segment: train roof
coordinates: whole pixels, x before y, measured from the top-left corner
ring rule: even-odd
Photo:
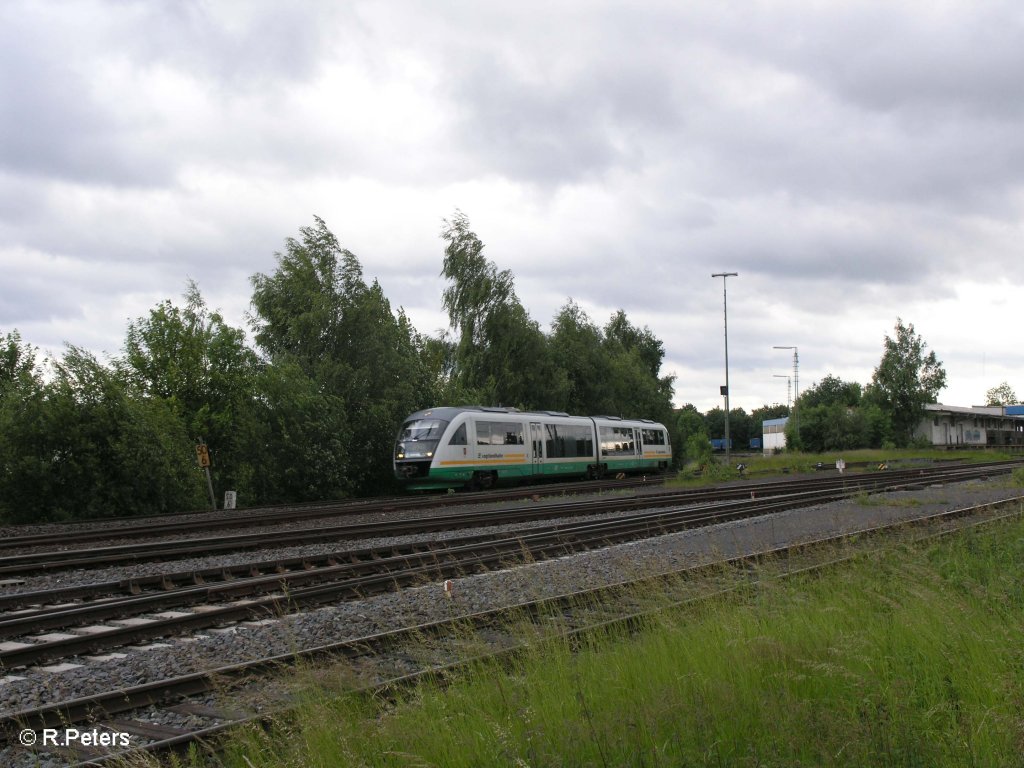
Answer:
[[[610,415],[596,415],[591,418],[612,421],[635,422],[650,424],[657,424],[653,420],[644,418],[633,419]]]
[[[613,421],[624,421],[644,423],[653,425],[658,423],[650,419],[626,419],[618,416],[602,415],[588,416],[572,415],[565,412],[549,410],[525,411],[513,407],[465,406],[440,406],[418,411],[409,415],[406,420],[435,418],[450,421],[459,414],[468,412],[486,414],[504,414],[530,416],[546,416],[558,418],[589,418]]]
[[[513,407],[463,406],[440,406],[415,412],[409,416],[406,420],[430,418],[437,418],[449,421],[459,414],[468,412],[486,414],[540,415],[565,418],[571,418],[570,414],[558,411],[523,411]]]

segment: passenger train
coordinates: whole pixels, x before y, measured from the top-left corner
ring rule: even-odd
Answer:
[[[554,411],[523,411],[513,408],[487,407],[438,407],[411,414],[405,421],[397,437],[393,461],[395,476],[410,489],[439,489],[468,486],[478,489],[490,488],[502,480],[583,476],[594,478],[622,472],[657,472],[668,468],[672,458],[670,441],[666,427],[647,419],[629,420],[611,416],[576,416]]]

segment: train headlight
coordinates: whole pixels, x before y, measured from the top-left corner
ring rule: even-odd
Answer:
[[[404,453],[398,453],[397,456],[398,459],[402,459],[405,457]]]
[[[433,456],[433,452],[427,452],[426,455],[427,458],[431,458]]]

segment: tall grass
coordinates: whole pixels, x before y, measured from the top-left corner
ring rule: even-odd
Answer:
[[[670,480],[671,484],[696,485],[737,477],[735,466],[739,462],[746,465],[745,473],[750,476],[811,472],[820,464],[827,468],[834,468],[837,458],[843,458],[848,464],[859,463],[877,464],[888,463],[898,467],[902,462],[958,461],[969,462],[997,461],[1014,457],[1002,451],[968,450],[949,451],[931,448],[915,448],[911,449],[864,449],[819,453],[787,452],[771,455],[757,453],[745,455],[735,454],[732,466],[724,466],[724,456],[719,456],[712,462],[701,467],[692,463],[687,465],[677,478]],[[855,467],[849,471],[858,471]]]
[[[767,581],[727,598],[654,615],[640,634],[605,633],[585,640],[582,650],[567,641],[536,644],[509,664],[481,663],[445,688],[425,685],[394,702],[310,692],[295,712],[268,729],[243,729],[229,744],[221,759],[228,766],[865,766],[1021,766],[1024,759],[1024,524],[1016,520],[925,548],[901,547],[884,555],[869,555],[822,576]]]

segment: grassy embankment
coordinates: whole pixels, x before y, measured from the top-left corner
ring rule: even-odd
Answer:
[[[728,596],[654,614],[643,632],[629,636],[613,634],[592,638],[582,651],[565,642],[539,643],[507,665],[484,662],[443,689],[427,684],[393,702],[307,691],[305,704],[267,729],[240,730],[221,759],[232,768],[283,766],[963,766],[1018,766],[1024,764],[1024,522],[1020,518],[930,544],[894,545],[884,552],[869,553],[817,576],[770,577]]]
[[[724,454],[715,454],[711,462],[701,465],[691,462],[674,478],[669,481],[670,485],[700,485],[740,477],[735,466],[740,463],[745,465],[744,476],[753,478],[813,472],[820,467],[834,470],[837,459],[843,458],[848,466],[847,472],[873,471],[882,463],[893,469],[936,463],[971,463],[1002,460],[1022,457],[992,450],[965,450],[953,451],[925,448],[910,449],[867,449],[818,453],[787,452],[771,455],[734,453],[729,467],[724,464]]]

